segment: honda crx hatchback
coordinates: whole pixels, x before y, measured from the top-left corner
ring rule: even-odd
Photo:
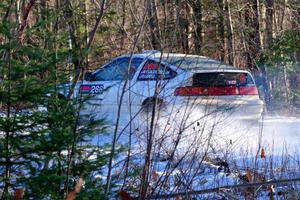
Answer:
[[[78,82],[75,87],[74,93],[74,97],[89,97],[85,103],[82,113],[87,114],[92,118],[101,118],[106,117],[113,125],[117,118],[126,121],[125,124],[127,124],[145,113],[152,111],[152,105],[156,102],[157,111],[163,111],[165,115],[169,115],[181,113],[190,115],[193,111],[193,117],[202,116],[214,113],[214,117],[218,113],[223,116],[244,119],[258,120],[262,114],[263,108],[263,102],[260,100],[255,82],[252,76],[248,71],[239,69],[216,60],[201,56],[170,53],[163,53],[156,51],[147,51],[142,53],[120,56],[110,61],[91,73],[87,74],[85,80]],[[61,91],[62,95],[66,95],[67,91]]]

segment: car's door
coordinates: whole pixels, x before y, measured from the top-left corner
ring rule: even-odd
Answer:
[[[135,95],[133,99],[135,104],[137,104],[137,107],[140,108],[145,100],[150,98],[154,96],[155,94],[155,88],[157,83],[159,87],[159,96],[164,97],[168,91],[165,89],[169,88],[167,84],[177,75],[177,72],[169,66],[167,64],[163,63],[150,59],[148,59],[143,65],[138,73],[137,79],[135,84],[133,85],[132,90],[139,95]]]
[[[124,84],[126,80],[131,80],[136,72],[137,69],[143,60],[144,59],[138,58],[123,57],[122,56],[105,65],[93,73],[89,80],[85,80],[80,87],[80,92],[83,96],[87,96],[87,100],[84,104],[86,113],[93,115],[94,118],[100,118],[107,117],[108,120],[112,120],[116,114],[118,106],[120,102],[120,98]],[[123,103],[127,103],[125,97]]]

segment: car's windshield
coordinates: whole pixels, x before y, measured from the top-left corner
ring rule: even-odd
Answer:
[[[163,56],[162,59],[163,61],[171,64],[182,69],[187,70],[197,69],[199,68],[203,69],[220,68],[224,69],[225,68],[232,68],[232,66],[226,65],[221,62],[217,60],[211,59],[206,57],[198,56],[177,56],[169,55],[171,56],[166,55],[168,56]]]

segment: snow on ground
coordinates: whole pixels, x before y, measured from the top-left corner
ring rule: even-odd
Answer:
[[[263,144],[265,143],[267,148],[271,149],[274,148],[274,154],[280,155],[284,149],[285,150],[286,150],[288,154],[293,155],[299,153],[300,153],[299,148],[300,148],[299,143],[300,145],[300,119],[299,119],[292,117],[278,117],[266,116],[263,121]],[[271,146],[273,145],[274,147]]]
[[[208,152],[208,156],[202,163],[201,170],[196,172],[197,176],[192,180],[195,184],[191,187],[195,190],[199,190],[234,184],[240,184],[245,183],[240,179],[245,175],[247,170],[251,170],[252,173],[257,173],[262,174],[268,180],[283,178],[295,178],[300,177],[299,163],[300,151],[300,119],[292,117],[268,116],[264,116],[259,122],[238,120],[239,119],[220,115],[210,115],[203,117],[199,117],[199,112],[192,110],[198,117],[192,116],[184,123],[183,117],[179,114],[175,115],[161,114],[156,122],[154,141],[153,153],[155,164],[154,168],[159,176],[165,176],[165,170],[168,162],[168,158],[175,146],[176,140],[180,138],[174,158],[174,163],[185,155],[187,167],[184,162],[179,165],[172,172],[170,176],[174,184],[161,193],[179,192],[181,188],[175,187],[175,179],[182,179],[187,178],[186,173],[191,174],[191,170],[197,166],[197,163],[189,165],[189,156],[193,156],[196,152],[199,154],[196,160],[201,160],[203,155]],[[121,121],[119,131],[127,127],[120,136],[118,131],[119,143],[126,145],[129,141],[130,129],[131,133],[132,151],[131,149],[132,162],[142,166],[144,161],[144,154],[146,146],[147,132],[149,129],[149,123],[150,116],[144,115],[133,120],[131,127],[127,125],[128,119],[121,117]],[[108,134],[105,136],[99,136],[92,142],[99,144],[107,143],[111,144],[112,134]],[[126,153],[124,153],[114,161],[117,163],[125,158]],[[222,161],[229,166],[230,173],[222,166]],[[262,159],[261,154],[262,147],[264,149],[266,158]],[[110,133],[114,132],[114,127],[111,128]],[[119,167],[125,166],[120,163]],[[182,127],[187,127],[183,131]],[[115,171],[123,171],[119,169]]]
[[[198,148],[200,153],[206,143],[210,143],[210,146],[217,156],[224,157],[231,155],[236,158],[255,157],[262,147],[268,156],[279,157],[284,155],[295,156],[300,156],[300,119],[292,117],[264,116],[259,123],[252,121],[237,120],[238,118],[225,117],[221,115],[204,115],[199,117],[200,112],[193,110],[193,113],[197,113],[197,117],[192,115],[187,119],[178,113],[174,115],[167,115],[161,114],[155,122],[155,150],[161,153],[167,153],[175,147],[174,144],[178,139],[180,141],[176,147],[177,149],[176,153],[181,154]],[[128,123],[129,119],[125,117],[126,113],[121,115],[119,128],[117,132],[118,142],[125,145],[129,142],[129,136],[131,137],[131,141],[133,148],[137,152],[142,153],[146,146],[147,134],[149,132],[150,120],[150,115],[137,116],[129,126]],[[114,128],[113,124],[106,135],[99,135],[93,139],[93,143],[100,145],[105,144],[111,144]]]

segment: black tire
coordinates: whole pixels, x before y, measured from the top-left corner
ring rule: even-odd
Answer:
[[[155,103],[157,103],[156,107],[159,109],[162,109],[164,105],[164,101],[161,98],[149,97],[145,99],[142,104],[142,111],[145,112],[151,112],[153,109],[153,105],[154,105],[156,100],[158,101]]]

